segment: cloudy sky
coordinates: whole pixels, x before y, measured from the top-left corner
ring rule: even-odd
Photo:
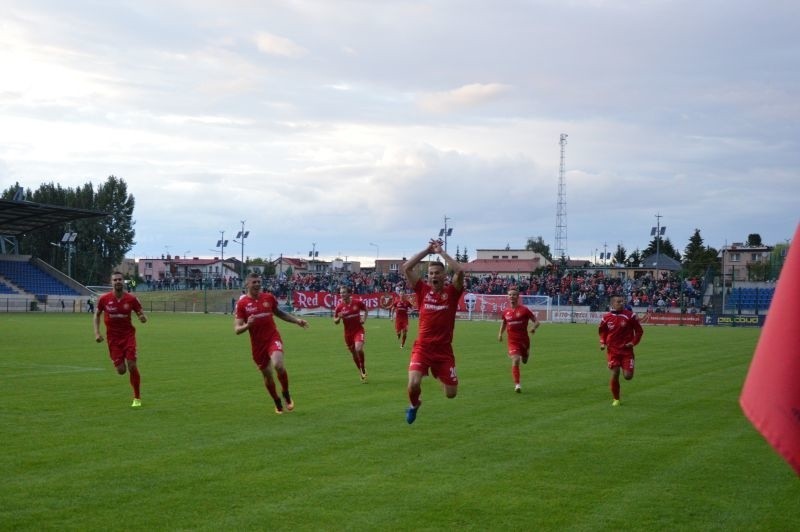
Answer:
[[[239,256],[242,249],[233,240],[245,221],[247,257],[307,256],[313,248],[324,258],[372,259],[411,256],[445,225],[454,229],[447,249],[466,248],[473,259],[476,249],[524,246],[528,237],[542,236],[554,251],[561,133],[566,134],[567,253],[584,258],[621,243],[629,252],[647,247],[657,214],[679,252],[697,227],[707,244],[718,248],[758,232],[769,245],[791,238],[800,216],[800,3],[783,0],[426,0],[141,0],[121,1],[1,0],[0,5],[0,186],[36,189],[45,181],[73,187],[115,176],[125,180],[136,201],[136,244],[130,256],[216,256],[221,230],[230,243],[224,254]]]

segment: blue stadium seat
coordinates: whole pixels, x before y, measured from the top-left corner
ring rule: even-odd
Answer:
[[[80,294],[28,261],[20,261],[0,260],[0,275],[30,294],[43,295],[68,296],[76,296]]]
[[[725,306],[725,310],[748,309],[757,309],[762,310],[767,309],[770,305],[775,291],[774,287],[764,288],[740,288],[734,287],[727,296]]]
[[[11,295],[18,293],[17,292],[5,284],[1,282],[0,283],[0,294],[4,294]]]

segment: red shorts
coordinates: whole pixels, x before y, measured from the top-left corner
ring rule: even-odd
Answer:
[[[454,386],[458,384],[455,362],[452,345],[428,345],[422,346],[415,342],[412,351],[409,366],[409,371],[418,371],[425,375],[430,372],[433,376],[444,384]]]
[[[354,348],[356,343],[365,343],[365,331],[361,331],[357,332],[349,335],[345,333],[345,342],[348,348]]]
[[[135,335],[129,335],[118,338],[107,337],[107,341],[109,349],[109,355],[115,367],[123,365],[126,360],[135,362],[137,359]]]
[[[526,345],[518,343],[513,344],[509,343],[508,348],[508,357],[519,356],[526,358],[529,356],[529,345]]]
[[[398,333],[408,329],[408,318],[402,319],[397,319],[396,317],[395,322],[395,331],[398,332]]]
[[[608,369],[612,369],[619,366],[625,373],[633,374],[634,370],[634,355],[632,351],[630,352],[614,352],[616,353],[607,352]]]
[[[280,336],[274,336],[268,341],[259,346],[252,346],[252,358],[260,370],[264,370],[270,363],[272,354],[276,352],[282,352],[283,350],[282,342]]]

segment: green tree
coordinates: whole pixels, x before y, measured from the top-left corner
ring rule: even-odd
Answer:
[[[640,267],[642,263],[642,255],[639,249],[637,248],[630,254],[624,264],[629,267]]]
[[[545,257],[548,261],[552,262],[553,260],[549,245],[545,244],[545,243],[541,235],[537,237],[529,237],[527,241],[525,249],[533,251],[538,253]]]
[[[756,233],[748,234],[746,245],[753,247],[760,247],[763,245],[761,235]]]
[[[675,250],[669,238],[663,239],[660,235],[653,238],[648,247],[644,250],[643,254],[647,256],[656,254],[658,244],[658,253],[672,258],[678,261],[681,261],[681,254]]]
[[[764,261],[747,264],[747,269],[748,281],[767,281],[771,279],[772,268],[769,261]]]
[[[683,260],[683,264],[687,274],[690,276],[695,276],[702,275],[705,269],[703,262],[703,258],[705,255],[705,248],[703,245],[703,239],[700,234],[700,230],[696,228],[684,251]]]
[[[108,278],[113,267],[121,262],[125,255],[133,247],[135,234],[133,216],[135,201],[132,195],[127,193],[127,185],[124,181],[113,176],[109,176],[105,183],[97,188],[94,209],[112,214],[98,220],[84,220],[82,225],[91,238],[83,240],[85,263],[89,276],[93,283],[104,281]],[[91,246],[91,251],[86,247]]]
[[[692,276],[702,275],[705,269],[705,264],[703,264],[703,259],[705,255],[705,248],[703,244],[703,239],[700,233],[700,230],[696,228],[684,251],[683,258],[683,265],[687,275]]]
[[[30,191],[25,191],[19,184],[19,182],[16,182],[15,185],[11,186],[3,192],[0,196],[3,200],[23,200],[27,199],[27,195]],[[21,197],[16,197],[18,193]]]
[[[456,249],[455,260],[458,262],[462,262],[461,253],[458,245]]]
[[[684,251],[683,264],[686,274],[691,277],[698,277],[703,275],[710,269],[715,272],[719,269],[718,253],[716,249],[704,246],[702,237],[699,229],[696,228]]]
[[[469,262],[469,258],[467,248],[465,247],[463,251],[461,256],[462,258],[461,262],[465,263]]]
[[[21,251],[42,259],[65,272],[71,272],[74,279],[86,285],[106,284],[114,267],[119,264],[134,244],[133,214],[135,203],[133,196],[128,194],[126,182],[111,175],[95,192],[91,182],[75,189],[62,187],[51,182],[43,184],[35,191],[27,190],[25,197],[36,203],[106,212],[111,216],[96,218],[78,219],[68,224],[48,226],[20,238]],[[78,233],[73,247],[67,247],[60,241],[66,231]],[[3,192],[3,198],[13,197],[13,190]]]
[[[261,263],[262,271],[264,276],[270,278],[275,276],[276,272],[276,267],[275,263],[268,261]]]
[[[702,236],[700,234],[700,230],[696,228],[686,247],[684,251],[684,261],[688,261],[692,255],[696,254],[704,249]]]
[[[778,279],[787,255],[789,246],[788,243],[780,243],[776,244],[771,252],[769,261],[771,266],[769,279],[774,281]]]
[[[617,248],[613,256],[613,260],[616,264],[620,265],[624,265],[626,262],[626,249],[621,245],[623,244],[618,244]]]

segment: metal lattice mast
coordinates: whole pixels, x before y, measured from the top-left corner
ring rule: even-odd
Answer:
[[[568,258],[567,241],[567,219],[566,196],[565,169],[565,147],[567,143],[568,134],[560,134],[560,160],[557,207],[555,237],[555,252],[554,256],[563,259]]]

